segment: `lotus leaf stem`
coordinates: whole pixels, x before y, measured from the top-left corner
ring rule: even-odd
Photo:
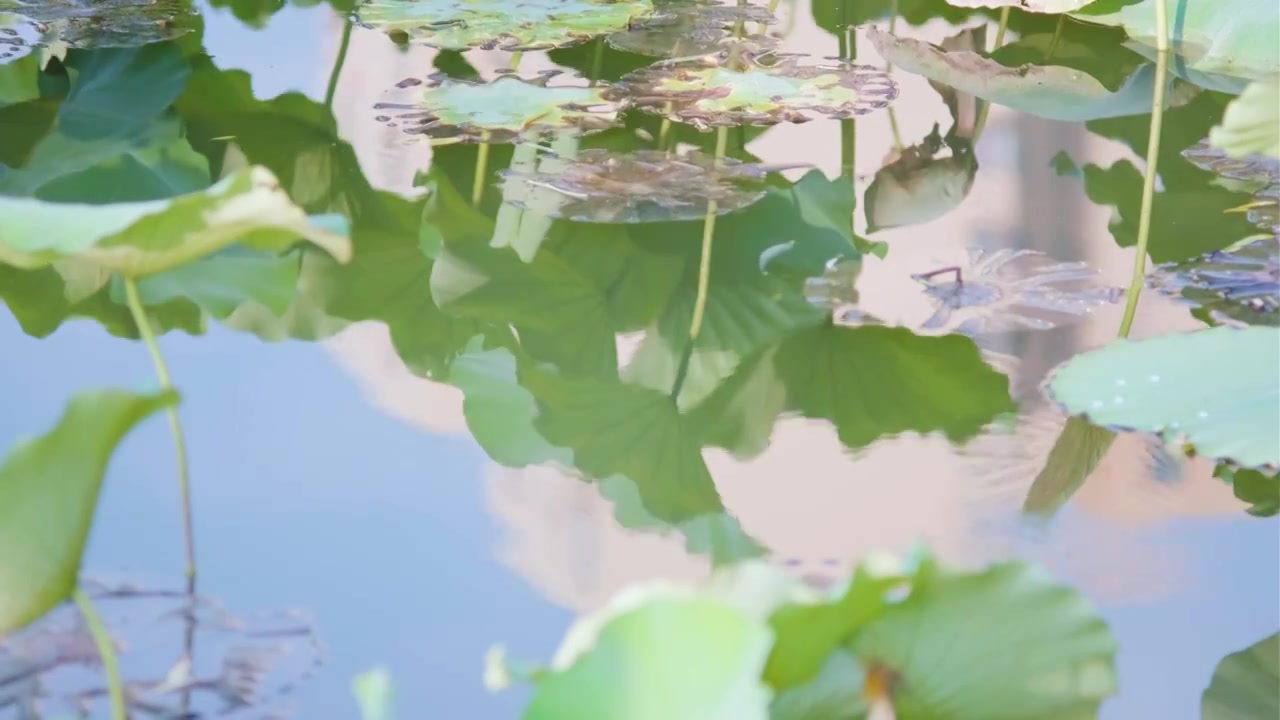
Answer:
[[[479,146],[475,166],[475,176],[473,182],[471,201],[473,206],[478,206],[482,200],[485,187],[485,179],[490,149],[487,131],[482,133],[481,142]]]
[[[345,23],[338,53],[328,83],[324,104],[326,108],[332,110],[338,84],[345,62],[349,47],[354,23],[348,18]]]
[[[1001,12],[999,24],[992,52],[1002,47],[1007,31],[1011,8],[1004,5]],[[989,101],[983,101],[980,108],[971,142],[976,145],[978,139],[982,133],[987,121],[991,104]]]
[[[703,322],[709,287],[710,265],[715,224],[717,215],[716,201],[712,198],[708,203],[703,233],[697,292],[690,328],[690,337],[691,343],[699,337]],[[721,164],[726,151],[728,133],[726,127],[722,126],[717,130],[716,152],[715,156],[717,165]]]
[[[180,497],[183,525],[187,592],[191,594],[195,592],[197,571],[189,472],[184,434],[176,406],[170,405],[166,412],[174,444],[178,468]],[[127,303],[140,335],[149,350],[161,388],[170,391],[174,390],[169,371],[145,312],[136,283],[131,277],[123,277]]]
[[[668,145],[672,123],[668,115],[664,115],[661,123],[657,140],[657,150],[666,150]],[[673,112],[673,104],[668,102],[666,106],[666,114]]]
[[[73,593],[74,600],[94,641],[106,678],[112,720],[128,720],[128,715],[123,686],[113,642],[91,600],[80,588],[76,588]]]
[[[507,67],[511,70],[516,70],[521,62],[523,55],[523,51],[517,51],[512,53],[511,57],[509,59]]]
[[[1153,93],[1139,227],[1132,280],[1126,294],[1126,304],[1119,332],[1120,337],[1127,337],[1133,324],[1138,301],[1145,279],[1145,264],[1151,227],[1151,216],[1153,207],[1155,183],[1157,177],[1168,62],[1169,51],[1167,18],[1165,0],[1155,0],[1157,54],[1156,81]]]
[[[1046,63],[1052,59],[1061,40],[1065,26],[1066,14],[1059,14],[1054,33],[1049,46],[1046,52],[1045,61]]]

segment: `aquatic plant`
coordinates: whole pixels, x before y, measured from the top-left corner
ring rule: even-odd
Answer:
[[[365,27],[383,31],[401,42],[413,42],[444,49],[477,49],[532,50],[559,47],[583,41],[595,36],[624,28],[632,21],[646,16],[654,7],[649,0],[365,0],[356,11],[355,19]]]
[[[932,330],[947,328],[966,334],[985,332],[1003,332],[1016,329],[1048,329],[1068,322],[1082,319],[1096,309],[1119,300],[1121,290],[1096,284],[1097,271],[1082,262],[1060,262],[1037,251],[1004,249],[992,252],[979,248],[969,248],[967,264],[935,269],[912,276],[924,285],[925,293],[937,304],[937,310],[921,327]],[[953,321],[953,313],[962,317]]]
[[[190,32],[195,10],[187,0],[54,0],[31,2],[24,0],[0,0],[0,66],[28,54],[34,48],[59,44],[72,48],[101,48],[136,47],[178,37]]]
[[[775,39],[761,32],[764,26],[776,23],[776,17],[767,8],[757,5],[720,5],[697,0],[678,0],[658,5],[651,16],[631,23],[627,29],[608,35],[606,39],[610,46],[622,51],[655,57],[672,58],[685,58],[719,52],[736,45],[740,52],[759,53],[773,49],[778,44]],[[748,22],[757,24],[758,30],[752,34],[734,33],[733,26]]]
[[[882,70],[841,61],[806,62],[795,56],[780,56],[767,63],[758,61],[739,68],[728,55],[722,54],[699,61],[660,63],[624,77],[617,87],[638,109],[705,130],[714,127],[806,122],[814,117],[849,118],[887,106],[897,95],[896,84]]]
[[[587,149],[568,159],[544,154],[533,171],[509,171],[502,173],[505,202],[536,209],[544,215],[582,222],[634,223],[702,219],[712,204],[718,214],[742,209],[764,197],[763,179],[771,168],[726,158],[719,160],[698,152],[679,154],[647,150],[624,154],[601,149]]]
[[[1210,318],[1219,322],[1236,322],[1248,325],[1263,325],[1280,326],[1280,244],[1274,238],[1263,238],[1243,245],[1178,263],[1165,264],[1155,268],[1149,281],[1151,286],[1169,295],[1180,298],[1208,312]]]

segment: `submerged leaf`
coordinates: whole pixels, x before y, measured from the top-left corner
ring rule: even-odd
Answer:
[[[413,42],[439,48],[459,50],[469,48],[516,50],[548,49],[572,44],[624,28],[632,21],[648,14],[654,8],[650,0],[367,0],[357,9],[356,18],[365,27],[383,31],[399,42]]]
[[[655,222],[704,218],[710,208],[721,214],[744,208],[765,196],[763,180],[768,168],[727,158],[720,159],[695,151],[681,154],[644,150],[623,154],[601,149],[588,149],[571,158],[544,155],[534,172],[503,172],[504,199],[518,206],[535,210],[544,215],[582,222],[613,223]]]
[[[488,83],[450,78],[442,74],[430,75],[425,81],[414,78],[403,79],[375,108],[381,112],[376,119],[409,135],[431,138],[449,138],[456,142],[508,142],[535,139],[544,132],[572,129],[585,132],[604,129],[617,124],[619,111],[626,105],[626,99],[611,100],[608,86],[550,86],[547,82],[561,73],[553,71],[532,80],[505,74]]]
[[[850,328],[825,324],[787,336],[777,348],[776,372],[787,389],[788,407],[809,417],[833,421],[842,443],[857,450],[880,438],[910,431],[924,433],[940,430],[954,442],[970,438],[999,414],[1014,410],[1006,377],[984,363],[972,341],[962,336],[922,337],[903,329],[870,326]]]
[[[162,200],[97,206],[0,197],[0,261],[26,269],[43,267],[66,257],[84,261],[101,270],[136,277],[166,271],[238,242],[252,249],[270,251],[288,248],[302,237],[320,246],[342,262],[348,260],[351,252],[349,239],[313,225],[303,211],[292,203],[269,171],[263,168],[251,168],[229,176],[203,192]]]
[[[704,129],[715,126],[770,125],[785,122],[804,123],[814,117],[849,118],[885,107],[897,97],[897,85],[880,69],[839,61],[803,65],[796,57],[787,57],[774,64],[751,63],[742,69],[729,68],[727,58],[708,56],[704,62],[659,63],[624,77],[618,87],[639,109]]]
[[[1280,633],[1275,633],[1244,649],[1223,658],[1217,666],[1209,686],[1201,697],[1201,720],[1258,720],[1280,716]]]
[[[954,323],[954,329],[963,334],[973,335],[982,332],[1003,332],[1019,329],[1048,329],[1083,318],[1103,305],[1117,302],[1123,293],[1119,288],[1101,286],[1096,283],[1097,271],[1082,262],[1060,262],[1038,251],[1005,249],[989,252],[980,248],[969,248],[967,265],[942,268],[913,276],[925,286],[925,292],[939,308],[923,325],[925,329],[935,330],[953,327],[953,312],[964,316]],[[939,277],[953,277],[947,281],[939,281]]]
[[[1280,415],[1274,411],[1280,399],[1280,329],[1265,327],[1240,328],[1220,327],[1188,333],[1162,336],[1142,341],[1117,341],[1101,349],[1077,356],[1056,370],[1049,383],[1049,392],[1069,413],[1085,415],[1091,422],[1112,429],[1155,433],[1172,442],[1190,445],[1198,454],[1216,460],[1229,460],[1248,468],[1275,468],[1280,466]]]
[[[1272,238],[1263,238],[1235,248],[1215,252],[1186,261],[1161,265],[1153,270],[1148,280],[1149,284],[1164,293],[1184,300],[1209,312],[1212,320],[1229,322],[1233,321],[1251,325],[1280,326],[1280,242]]]
[[[114,639],[130,717],[228,717],[227,713],[257,717],[280,717],[289,694],[315,673],[323,654],[308,615],[292,610],[233,615],[215,599],[174,590],[148,589],[129,583],[104,584],[90,580],[81,583],[97,609],[108,634]],[[0,710],[36,706],[51,717],[106,717],[108,713],[106,680],[92,637],[75,605],[64,604],[24,630],[0,640]],[[184,656],[183,639],[188,633],[199,654],[194,663]]]
[[[117,445],[136,424],[155,412],[177,402],[177,395],[170,391],[144,397],[114,390],[78,394],[69,402],[57,426],[47,434],[14,447],[0,468],[0,593],[0,638],[34,620],[68,597],[76,586],[82,553],[88,537],[106,468]]]

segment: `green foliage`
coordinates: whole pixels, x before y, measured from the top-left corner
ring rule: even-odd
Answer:
[[[1209,686],[1203,694],[1201,705],[1201,720],[1239,720],[1269,718],[1280,715],[1280,633],[1275,633],[1244,649],[1223,658],[1216,668]]]
[[[605,609],[579,619],[569,631],[548,670],[533,672],[534,696],[524,718],[571,717],[583,707],[591,718],[773,718],[777,720],[864,719],[872,706],[891,706],[896,717],[912,720],[943,717],[1027,719],[1096,717],[1100,703],[1117,690],[1114,669],[1115,642],[1103,621],[1078,593],[1052,583],[1035,567],[1009,562],[975,572],[947,571],[926,555],[912,568],[876,555],[857,569],[843,592],[824,599],[772,567],[748,563],[719,571],[700,588],[678,587],[662,582],[625,589]]]
[[[1262,517],[1271,517],[1280,513],[1280,475],[1249,469],[1234,468],[1228,464],[1222,464],[1215,470],[1215,476],[1231,483],[1236,498],[1249,504],[1247,511],[1251,515]]]
[[[1280,79],[1272,79],[1251,83],[1237,99],[1232,101],[1227,107],[1221,123],[1210,132],[1210,143],[1215,147],[1223,150],[1231,157],[1239,157],[1256,153],[1280,159]]]
[[[1203,456],[1231,461],[1247,468],[1280,467],[1280,418],[1274,411],[1280,395],[1280,378],[1274,370],[1280,366],[1280,329],[1265,327],[1238,329],[1225,326],[1189,333],[1162,336],[1142,341],[1118,341],[1101,349],[1074,357],[1056,371],[1048,386],[1050,394],[1071,413],[1085,415],[1091,422],[1111,429],[1156,433],[1168,440],[1184,443]]]
[[[140,396],[117,391],[99,391],[79,394],[71,400],[56,427],[41,437],[15,445],[0,468],[0,588],[0,635],[23,626],[69,597],[76,586],[81,559],[107,466],[117,444],[135,425],[153,413],[177,402],[177,396],[170,392]]]

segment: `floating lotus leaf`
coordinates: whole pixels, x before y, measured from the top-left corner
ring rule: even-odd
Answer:
[[[471,48],[517,50],[545,49],[565,46],[628,27],[631,22],[650,13],[654,7],[649,0],[368,0],[357,9],[356,18],[362,26],[387,32],[394,39],[445,49],[462,49]]]
[[[1161,265],[1155,269],[1149,281],[1152,286],[1164,293],[1184,299],[1207,310],[1212,318],[1221,322],[1233,321],[1250,325],[1280,326],[1280,243],[1274,238],[1262,238],[1238,248],[1219,251],[1186,261]]]
[[[776,39],[760,34],[746,34],[736,38],[734,29],[739,23],[774,24],[777,18],[765,8],[755,5],[715,5],[693,0],[664,4],[651,16],[632,24],[627,30],[608,35],[607,43],[621,51],[656,57],[688,57],[714,53],[724,50],[727,45],[737,44],[742,52],[759,53],[775,48],[779,43]]]
[[[1092,422],[1110,429],[1155,433],[1167,441],[1189,446],[1202,456],[1256,469],[1280,467],[1280,414],[1275,413],[1280,394],[1280,330],[1268,327],[1235,328],[1223,326],[1189,333],[1162,336],[1142,341],[1118,341],[1098,350],[1077,356],[1056,370],[1048,385],[1049,394],[1070,413],[1084,415]]]
[[[473,82],[435,74],[424,80],[410,78],[402,81],[388,94],[389,100],[376,104],[375,109],[383,112],[376,119],[409,135],[452,139],[458,142],[515,142],[536,137],[545,132],[574,129],[584,131],[600,130],[616,125],[625,99],[608,99],[613,89],[599,83],[595,87],[573,86],[549,86],[548,81],[561,73],[553,71],[528,80],[507,73],[488,83]]]
[[[972,247],[966,266],[951,266],[912,276],[925,285],[925,293],[934,300],[939,309],[921,327],[928,329],[940,329],[954,326],[955,331],[967,334],[982,332],[1002,332],[1018,329],[1048,329],[1084,318],[1098,307],[1118,301],[1122,294],[1120,289],[1096,284],[1097,271],[1082,262],[1060,262],[1037,251],[1005,249],[992,252]],[[965,315],[953,324],[953,314]],[[952,278],[942,282],[938,278]]]
[[[602,149],[588,149],[572,160],[545,155],[535,172],[503,172],[505,199],[518,206],[534,209],[546,215],[575,221],[621,223],[659,222],[703,218],[713,202],[717,213],[726,213],[746,207],[764,197],[763,179],[769,168],[725,158],[718,163],[714,157],[696,151],[681,155],[651,150],[625,154]]]
[[[117,47],[136,47],[177,37],[189,31],[186,21],[196,15],[190,4],[179,0],[0,0],[0,65],[29,53],[20,49],[60,42],[74,48]]]
[[[642,110],[705,129],[715,126],[770,125],[784,122],[805,123],[815,115],[833,118],[848,118],[887,106],[897,95],[897,86],[887,73],[875,68],[841,61],[801,64],[799,58],[790,55],[771,65],[751,61],[740,70],[728,68],[725,58],[707,58],[700,62],[660,63],[623,77],[621,86],[628,97]]]
[[[280,717],[285,695],[315,672],[323,657],[309,618],[293,611],[234,616],[214,600],[181,592],[88,582],[87,591],[99,611],[108,632],[115,639],[131,717],[244,717]],[[96,648],[80,614],[73,605],[63,605],[19,633],[5,637],[0,644],[0,715],[13,708],[39,707],[51,717],[107,717],[107,692]],[[185,668],[181,659],[187,618],[191,618],[196,654],[194,665]]]

